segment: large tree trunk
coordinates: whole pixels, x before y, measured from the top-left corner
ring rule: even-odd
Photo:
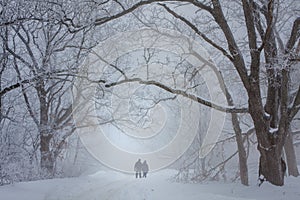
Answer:
[[[51,135],[45,135],[41,134],[40,137],[40,146],[41,158],[40,163],[43,174],[46,178],[51,177],[53,176],[54,168],[54,160],[50,149],[50,145]]]
[[[271,119],[269,115],[265,113],[264,108],[260,100],[260,96],[257,96],[259,88],[258,85],[253,85],[252,89],[249,92],[249,112],[253,120],[256,132],[258,143],[258,149],[260,153],[259,168],[259,176],[263,176],[265,180],[266,180],[275,185],[280,186],[284,185],[284,176],[285,166],[284,162],[281,157],[282,149],[283,148],[280,144],[281,137],[278,137],[278,132],[272,133],[270,129],[270,121]]]
[[[299,172],[297,166],[297,161],[295,152],[293,142],[293,138],[291,133],[289,129],[289,131],[285,142],[284,148],[286,156],[287,165],[288,169],[288,174],[292,176],[297,177],[299,176]]]
[[[286,166],[284,161],[281,157],[280,149],[276,148],[266,149],[259,148],[260,154],[261,154],[259,164],[259,176],[263,175],[264,178],[271,183],[275,185],[280,186],[284,185],[284,175],[286,168]]]
[[[46,98],[47,97],[47,93],[44,88],[45,88],[44,85],[43,81],[40,81],[36,89],[37,89],[39,98],[40,108],[40,123],[39,127],[40,137],[40,149],[41,157],[40,164],[44,178],[48,178],[53,176],[54,164],[54,159],[51,151],[50,144],[50,143],[52,136],[50,128],[48,124],[48,109],[49,109]]]

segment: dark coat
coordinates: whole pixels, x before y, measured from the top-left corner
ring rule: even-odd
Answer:
[[[144,161],[142,165],[142,171],[144,172],[148,172],[149,171],[149,167],[146,161]]]
[[[135,163],[134,167],[134,171],[139,172],[143,171],[142,170],[142,164],[140,159]]]

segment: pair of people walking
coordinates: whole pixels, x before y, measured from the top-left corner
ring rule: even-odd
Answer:
[[[147,176],[147,174],[149,170],[149,167],[146,160],[145,160],[142,164],[141,159],[137,159],[139,160],[135,163],[134,168],[136,178],[143,178],[141,177],[146,178]]]

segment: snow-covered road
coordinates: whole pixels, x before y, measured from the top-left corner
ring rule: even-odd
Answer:
[[[199,200],[203,199],[208,200],[243,200],[264,199],[276,200],[283,199],[293,200],[300,199],[300,192],[299,190],[300,182],[299,178],[288,178],[285,186],[281,187],[275,187],[265,182],[260,188],[254,183],[248,187],[243,186],[239,183],[222,183],[212,182],[200,184],[186,184],[173,182],[168,179],[176,172],[169,170],[164,170],[159,172],[151,174],[145,179],[135,179],[132,175],[128,175],[110,171],[100,171],[92,175],[84,176],[77,178],[73,178],[59,179],[21,183],[0,187],[0,200]]]
[[[188,200],[199,199],[199,191],[195,190],[189,190],[187,186],[190,184],[181,184],[168,181],[169,177],[167,174],[172,175],[174,173],[166,171],[163,173],[154,174],[146,179],[136,179],[131,176],[110,172],[110,174],[99,173],[89,177],[89,179],[78,184],[69,184],[61,188],[61,185],[56,186],[53,190],[46,195],[45,200],[154,200],[165,199],[180,200],[188,198]],[[220,195],[201,191],[201,197],[211,200],[225,200],[246,199],[241,197],[237,198],[230,196]]]

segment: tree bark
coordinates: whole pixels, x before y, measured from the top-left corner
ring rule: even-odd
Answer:
[[[299,172],[297,166],[297,161],[295,152],[293,142],[293,137],[290,131],[291,130],[289,130],[284,147],[285,152],[286,156],[286,160],[288,169],[288,175],[292,176],[297,177],[299,176]]]
[[[40,163],[43,175],[46,177],[44,178],[48,178],[53,176],[54,168],[54,160],[50,149],[50,145],[51,135],[46,135],[40,134],[40,148],[41,158]]]
[[[39,101],[40,105],[39,110],[40,108],[40,118],[39,122],[40,122],[39,128],[40,140],[40,148],[41,158],[40,163],[42,171],[44,176],[48,178],[53,176],[54,162],[54,161],[50,147],[50,142],[52,138],[52,136],[48,122],[48,104],[46,99],[47,93],[45,90],[45,88],[43,80],[39,80],[38,85],[37,84],[36,89],[38,93]]]
[[[236,113],[233,113],[231,114],[232,118],[232,124],[233,124],[236,136],[237,147],[238,149],[239,162],[239,166],[241,182],[242,184],[247,186],[249,185],[248,176],[247,157],[247,155],[243,144],[243,140],[240,125],[239,127],[239,123],[238,118]]]
[[[280,149],[278,148],[265,149],[260,147],[259,150],[261,155],[260,158],[259,171],[259,175],[263,175],[266,180],[275,185],[280,186],[284,185],[284,175],[286,167],[284,160],[281,157]]]

